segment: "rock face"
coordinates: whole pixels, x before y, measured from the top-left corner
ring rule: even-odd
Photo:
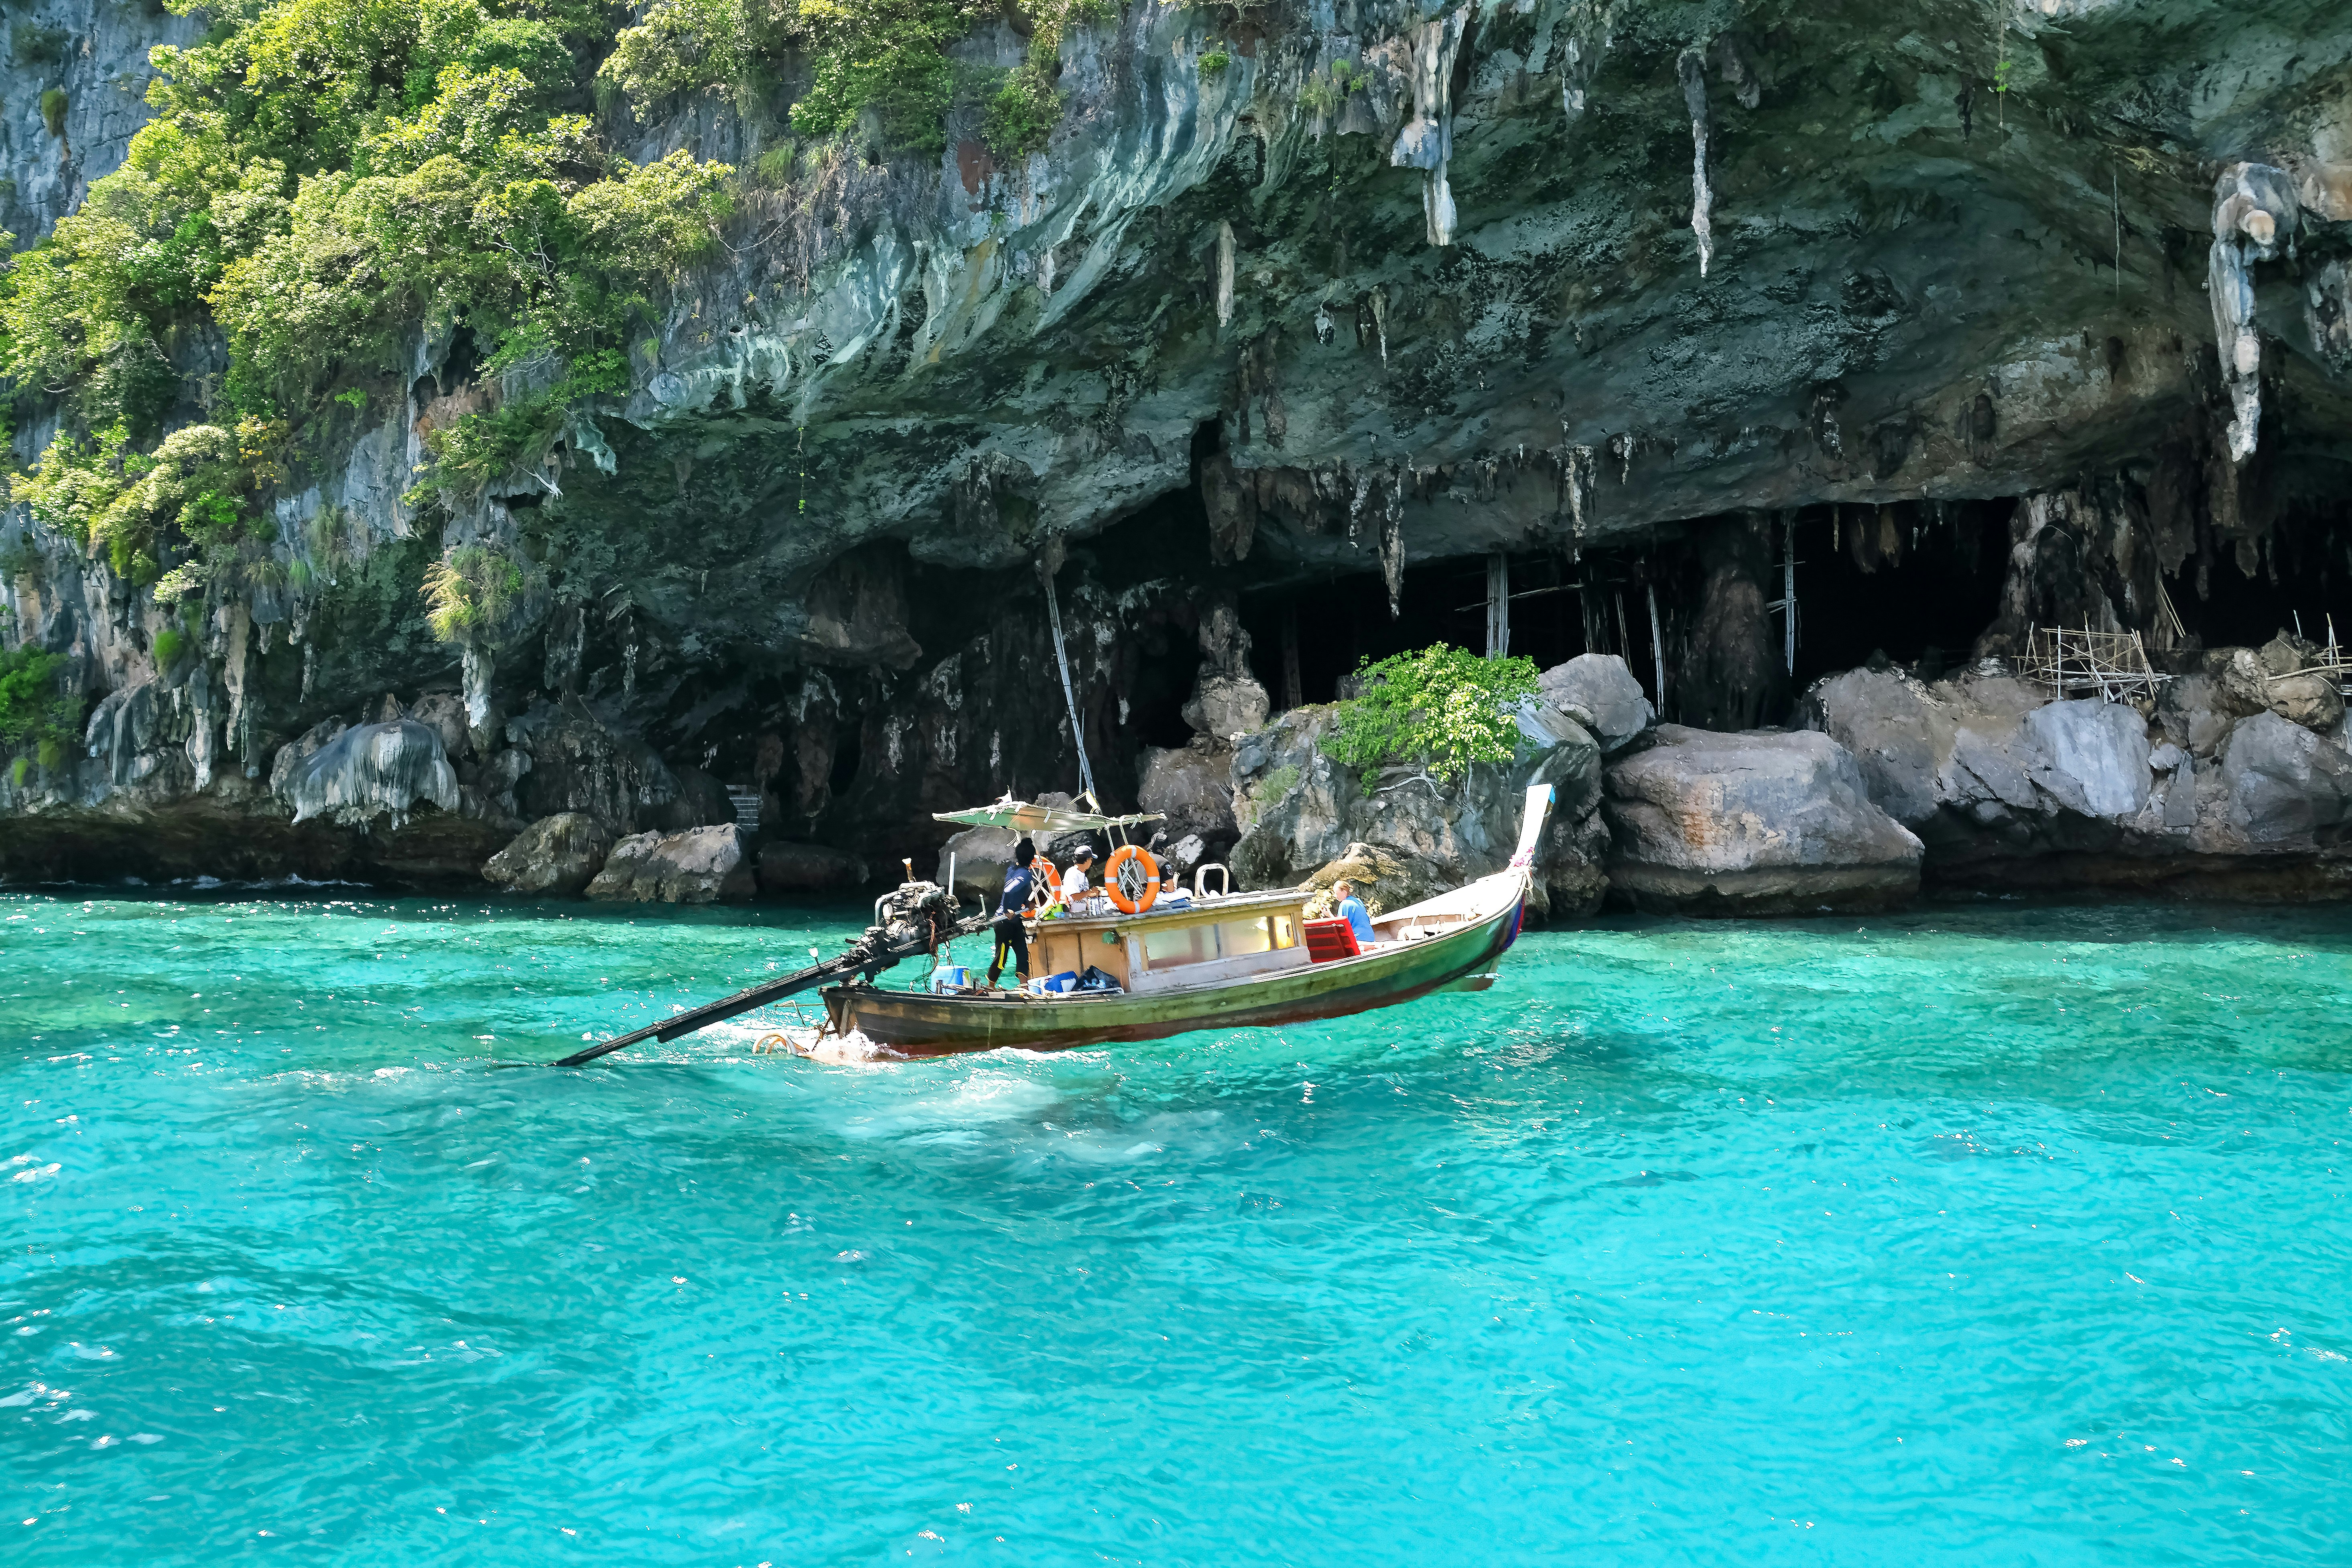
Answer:
[[[1601,811],[1612,834],[1607,866],[1610,887],[1645,910],[1695,913],[1790,913],[1883,908],[1907,900],[1918,889],[1922,849],[1919,840],[1871,802],[1853,756],[1826,735],[1804,731],[1719,733],[1663,724],[1651,746],[1609,763]]]
[[[535,822],[483,866],[483,879],[520,894],[573,896],[582,893],[603,868],[614,846],[614,836],[601,822],[585,813],[562,813]]]
[[[725,826],[704,827],[667,836],[647,831],[615,842],[604,866],[586,889],[586,896],[594,900],[701,903],[749,900],[754,894],[754,875],[747,844],[739,827]]]
[[[2210,655],[2221,674],[2190,674],[2168,682],[2147,717],[2131,706],[2087,700],[2053,701],[2041,690],[2006,676],[1971,676],[1928,685],[1898,674],[1856,671],[1821,683],[1807,698],[1815,723],[1854,752],[1873,800],[1918,835],[1926,847],[1925,874],[1931,882],[1973,887],[2118,887],[2217,896],[2287,897],[2352,886],[2352,850],[2342,828],[2347,759],[2341,720],[2326,734],[2292,721],[2269,706],[2262,682],[2245,679],[2248,649]]]
[[[1558,791],[1550,823],[1538,852],[1532,903],[1556,919],[1597,909],[1604,886],[1600,864],[1606,836],[1599,822],[1600,748],[1581,724],[1532,700],[1518,714],[1519,741],[1511,764],[1475,764],[1465,777],[1443,786],[1404,766],[1383,770],[1367,784],[1356,771],[1338,765],[1320,750],[1334,720],[1331,708],[1297,709],[1237,744],[1232,773],[1235,816],[1244,830],[1230,862],[1242,886],[1255,888],[1329,881],[1324,871],[1342,859],[1381,909],[1397,909],[1507,865],[1518,837],[1526,785],[1550,783]]]

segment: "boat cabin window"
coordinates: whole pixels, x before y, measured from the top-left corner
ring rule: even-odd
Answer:
[[[1155,972],[1212,960],[1220,956],[1216,938],[1217,928],[1211,925],[1191,925],[1178,928],[1148,931],[1144,937],[1144,953],[1147,970]]]
[[[1297,947],[1299,940],[1297,922],[1291,915],[1274,915],[1146,932],[1143,940],[1146,968],[1154,972],[1223,957],[1243,957]]]

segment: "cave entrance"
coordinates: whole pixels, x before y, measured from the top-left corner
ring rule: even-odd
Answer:
[[[1311,584],[1287,583],[1244,592],[1243,621],[1252,638],[1252,670],[1279,710],[1288,704],[1295,673],[1296,700],[1310,704],[1332,701],[1341,680],[1361,663],[1442,642],[1485,653],[1488,556],[1465,554],[1407,567],[1396,616],[1391,616],[1385,578],[1377,572],[1339,574]],[[1509,555],[1509,650],[1547,668],[1587,650],[1578,584],[1588,577],[1555,553]]]
[[[1975,642],[1999,614],[2014,499],[1820,507],[1801,508],[1792,518],[1799,637],[1791,686],[1800,692],[1821,678],[1864,665],[1876,654],[1933,677],[1967,660]],[[1787,521],[1775,521],[1766,593],[1778,600],[1790,536]],[[1782,611],[1768,617],[1774,638],[1786,637]]]

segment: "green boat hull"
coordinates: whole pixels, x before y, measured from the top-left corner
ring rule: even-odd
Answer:
[[[1522,878],[1494,910],[1442,934],[1382,947],[1355,957],[1171,991],[1063,998],[936,995],[855,985],[827,988],[822,994],[834,1034],[855,1033],[904,1056],[937,1056],[1005,1048],[1050,1050],[1162,1038],[1198,1030],[1270,1026],[1338,1017],[1409,1002],[1489,970],[1519,933],[1527,887]]]

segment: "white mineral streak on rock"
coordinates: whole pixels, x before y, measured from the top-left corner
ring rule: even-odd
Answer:
[[[282,751],[271,781],[271,790],[294,809],[294,822],[323,816],[339,823],[356,824],[390,814],[396,826],[418,801],[429,802],[446,812],[457,809],[458,784],[438,733],[427,724],[403,719],[340,730],[320,745],[310,735]]]
[[[2231,458],[2242,461],[2254,451],[2259,437],[2261,345],[2255,326],[2252,264],[2277,258],[2281,244],[2291,241],[2300,212],[2291,178],[2282,170],[2256,163],[2238,163],[2226,170],[2216,181],[2208,284],[2221,373],[2233,409],[2227,437]]]
[[[491,688],[495,673],[495,658],[490,651],[468,646],[463,649],[461,658],[461,678],[467,727],[477,747],[487,753],[495,741]]]
[[[1217,319],[1221,327],[1229,323],[1232,316],[1234,279],[1234,237],[1230,222],[1220,221],[1215,240],[1214,283]]]
[[[1447,178],[1453,120],[1451,85],[1454,62],[1471,7],[1465,6],[1412,29],[1407,37],[1411,51],[1410,84],[1414,115],[1400,131],[1391,151],[1391,166],[1418,168],[1424,172],[1423,205],[1429,243],[1441,247],[1452,244],[1456,214]]]
[[[1704,54],[1697,48],[1685,49],[1678,58],[1677,69],[1691,125],[1694,147],[1693,205],[1691,226],[1696,240],[1702,278],[1706,275],[1712,255],[1711,195],[1707,174],[1709,121],[1704,72]]]
[[[1383,369],[1388,366],[1388,346],[1386,331],[1387,298],[1385,289],[1374,289],[1370,295],[1370,310],[1374,321],[1380,354]]]

